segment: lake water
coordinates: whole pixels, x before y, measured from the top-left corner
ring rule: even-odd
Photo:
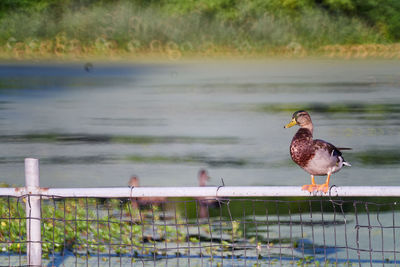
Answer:
[[[200,168],[207,168],[211,177],[210,185],[220,185],[222,177],[226,185],[301,185],[309,182],[310,176],[291,161],[289,153],[289,144],[297,128],[284,129],[283,125],[289,122],[294,111],[304,108],[310,112],[315,126],[314,136],[328,141],[340,147],[351,147],[352,151],[344,151],[343,156],[353,165],[332,176],[331,185],[399,185],[400,169],[400,63],[396,61],[282,60],[248,62],[218,62],[159,64],[108,64],[93,63],[93,67],[86,71],[83,64],[5,64],[0,65],[0,181],[10,184],[24,185],[24,157],[40,158],[41,185],[47,187],[75,187],[126,186],[131,175],[138,175],[142,186],[197,186],[197,173]],[[322,182],[325,178],[319,177],[316,182]]]

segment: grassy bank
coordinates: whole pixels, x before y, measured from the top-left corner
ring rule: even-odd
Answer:
[[[136,59],[149,57],[172,60],[190,57],[241,57],[252,58],[276,56],[298,57],[317,56],[354,58],[375,57],[398,58],[400,54],[396,35],[391,33],[389,25],[379,21],[372,21],[352,14],[351,6],[341,5],[334,9],[334,5],[318,5],[312,1],[274,1],[232,1],[212,0],[199,2],[178,0],[166,3],[159,1],[142,2],[138,1],[123,1],[115,2],[101,1],[93,3],[89,1],[61,1],[57,4],[42,0],[36,3],[29,1],[22,1],[12,7],[3,6],[0,18],[0,59],[38,59],[65,58],[69,59],[92,58]],[[328,3],[338,2],[333,0]]]

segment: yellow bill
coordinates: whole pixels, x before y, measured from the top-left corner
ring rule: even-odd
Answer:
[[[286,126],[285,124],[284,128],[289,128],[297,124],[296,120],[295,119],[294,117],[291,121],[292,122],[289,122]]]

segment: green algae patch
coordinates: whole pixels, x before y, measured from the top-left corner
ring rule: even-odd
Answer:
[[[274,113],[283,112],[290,112],[292,113],[297,110],[306,110],[310,112],[317,113],[356,113],[379,114],[387,114],[400,113],[400,109],[399,105],[394,103],[392,104],[388,103],[384,104],[376,103],[378,104],[360,103],[355,102],[343,103],[326,103],[316,102],[314,103],[307,103],[269,104],[262,104],[255,107],[255,110],[262,112]]]
[[[205,164],[216,167],[221,166],[245,166],[251,163],[244,159],[236,158],[213,158],[211,157],[190,155],[186,156],[168,156],[156,155],[152,156],[134,155],[126,156],[126,160],[134,162],[143,163],[153,163],[174,164],[179,163],[183,164],[192,163]]]
[[[114,143],[138,144],[166,143],[184,143],[188,144],[193,143],[218,144],[233,144],[238,142],[237,138],[231,137],[201,137],[179,136],[116,136],[111,138],[111,142]]]
[[[33,134],[15,135],[6,135],[0,136],[0,142],[27,142],[50,143],[76,142],[81,143],[104,143],[127,144],[159,144],[178,143],[189,144],[193,143],[216,144],[236,144],[239,140],[234,137],[201,137],[179,136],[123,136],[103,135],[81,134],[79,133],[75,134],[53,133],[31,133]]]

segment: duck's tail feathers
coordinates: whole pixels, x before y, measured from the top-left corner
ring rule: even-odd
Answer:
[[[343,165],[348,166],[349,166],[350,168],[351,164],[345,161],[343,161]]]

